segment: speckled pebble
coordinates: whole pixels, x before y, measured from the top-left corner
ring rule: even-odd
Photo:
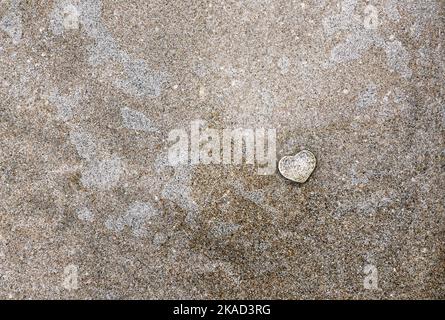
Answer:
[[[312,151],[304,150],[299,152],[293,156],[286,156],[282,158],[279,162],[278,167],[281,174],[287,179],[291,180],[295,182],[302,183],[306,182],[314,170],[316,166],[316,158]]]

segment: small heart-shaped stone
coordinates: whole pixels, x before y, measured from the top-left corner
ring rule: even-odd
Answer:
[[[298,153],[294,156],[286,156],[281,159],[278,164],[278,168],[281,174],[286,178],[295,182],[302,183],[306,182],[309,177],[314,170],[316,166],[316,159],[315,155],[311,152],[307,150],[303,150]]]

